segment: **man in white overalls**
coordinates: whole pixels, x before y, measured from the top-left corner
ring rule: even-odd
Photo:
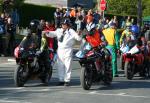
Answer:
[[[45,33],[46,33],[47,37],[57,37],[58,41],[58,48],[57,53],[58,57],[57,61],[59,81],[60,81],[58,85],[70,86],[69,85],[71,77],[71,66],[72,56],[73,50],[73,46],[75,42],[75,40],[76,40],[80,41],[81,39],[81,38],[74,30],[70,28],[70,20],[68,19],[64,19],[62,23],[62,27],[57,29],[56,31],[42,32]]]

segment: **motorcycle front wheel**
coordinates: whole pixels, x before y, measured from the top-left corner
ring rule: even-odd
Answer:
[[[91,88],[92,82],[92,70],[91,69],[84,66],[82,66],[81,71],[80,79],[81,85],[82,86],[84,90],[89,90]]]
[[[127,79],[132,80],[132,79],[134,75],[134,73],[133,68],[134,68],[131,62],[126,61],[125,64],[125,68],[124,66],[125,72],[125,76],[126,74]]]
[[[49,82],[52,76],[52,67],[51,65],[47,71],[48,72],[44,74],[46,75],[40,78],[42,83],[45,83],[43,84],[48,85]]]
[[[105,64],[104,74],[103,81],[105,85],[110,85],[113,79],[113,77],[111,65],[111,61],[107,61]]]
[[[14,74],[14,81],[16,86],[19,87],[23,87],[27,79],[27,73],[25,69],[26,69],[25,66],[22,66],[20,65],[15,69]]]
[[[120,69],[123,70],[124,70],[124,64],[123,59],[123,55],[121,53],[120,60]]]

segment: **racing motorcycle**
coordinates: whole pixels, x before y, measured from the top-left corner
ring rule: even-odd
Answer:
[[[48,85],[49,80],[50,81],[52,74],[52,68],[51,63],[47,63],[48,67],[47,69],[43,61],[40,61],[39,56],[40,55],[36,53],[36,50],[31,47],[30,47],[27,49],[26,50],[22,47],[17,46],[14,52],[14,53],[16,60],[16,62],[18,66],[15,70],[14,77],[14,81],[16,86],[20,87],[24,86],[24,85],[27,81],[27,80],[31,79],[35,79],[39,78],[43,84]]]
[[[125,74],[127,78],[127,79],[131,80],[136,73],[139,73],[141,77],[143,75],[144,71],[144,66],[145,68],[144,63],[144,56],[142,52],[140,52],[140,50],[136,45],[130,50],[128,51],[130,52],[125,53],[122,55],[123,59],[124,67]]]
[[[105,85],[110,85],[112,81],[112,76],[111,61],[110,54],[108,50],[100,46],[96,48],[90,48],[89,44],[88,44],[81,50],[80,50],[76,53],[76,57],[80,58],[79,59],[79,62],[81,66],[81,72],[80,79],[81,85],[85,90],[89,90],[92,84],[93,83],[103,81]]]

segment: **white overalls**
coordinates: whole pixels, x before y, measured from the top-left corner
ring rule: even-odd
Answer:
[[[57,53],[58,57],[57,61],[58,71],[59,81],[62,82],[70,82],[71,76],[71,66],[72,56],[73,50],[73,46],[75,42],[75,40],[76,40],[80,41],[81,39],[81,37],[72,29],[67,29],[64,33],[63,30],[64,29],[60,28],[55,31],[51,31],[46,35],[49,37],[57,37],[58,41],[58,48]],[[62,41],[60,41],[60,40],[63,34],[63,36],[64,36]]]

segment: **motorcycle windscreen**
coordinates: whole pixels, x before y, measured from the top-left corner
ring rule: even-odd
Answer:
[[[123,44],[120,49],[122,53],[127,53],[129,50],[129,46],[125,45],[127,46],[123,46]]]
[[[130,55],[135,54],[139,52],[139,48],[135,45],[134,47],[130,49],[127,53],[131,53],[132,54]]]
[[[85,42],[84,47],[83,45],[81,49],[80,47],[80,50],[74,55],[78,58],[84,58],[84,57],[86,53],[86,51],[92,50],[90,49],[92,48],[91,45],[89,43]]]

